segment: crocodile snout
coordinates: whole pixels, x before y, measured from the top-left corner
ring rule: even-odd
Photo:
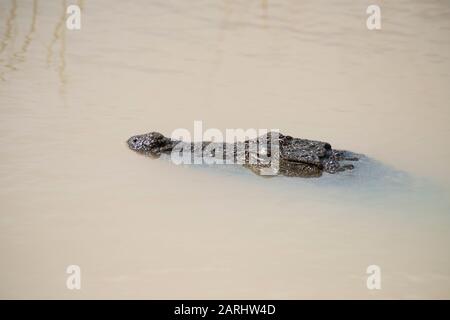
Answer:
[[[127,140],[127,143],[130,149],[135,150],[139,150],[142,146],[142,141],[137,136],[133,136]]]

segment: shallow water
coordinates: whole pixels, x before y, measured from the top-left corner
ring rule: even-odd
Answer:
[[[369,32],[365,25],[368,1],[158,1],[49,1],[1,0],[0,11],[0,298],[450,298],[449,146],[450,5],[448,1],[396,1],[382,4],[382,30]],[[315,179],[261,178],[239,167],[211,168],[174,165],[166,161],[148,159],[129,150],[124,142],[131,135],[156,130],[168,135],[176,128],[193,129],[193,120],[202,120],[206,128],[276,128],[293,136],[328,141],[335,147],[367,155],[352,172]],[[65,6],[76,3],[82,7],[82,30],[72,31],[65,29]],[[82,290],[67,290],[65,268],[74,263],[82,269]],[[374,263],[382,269],[382,290],[367,290],[366,268]]]

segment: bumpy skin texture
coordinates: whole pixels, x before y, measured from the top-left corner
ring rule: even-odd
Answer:
[[[149,132],[151,133],[133,136],[127,140],[128,147],[137,152],[154,157],[158,157],[163,153],[168,154],[172,152],[175,147],[180,148],[180,146],[192,150],[208,151],[211,156],[215,155],[216,150],[223,150],[224,158],[231,156],[234,160],[238,158],[243,159],[243,166],[250,169],[257,174],[261,174],[261,170],[270,167],[271,145],[272,139],[278,139],[279,151],[279,170],[276,174],[293,177],[320,177],[323,172],[334,174],[334,173],[353,169],[354,165],[347,163],[350,161],[357,161],[360,156],[347,151],[333,150],[329,143],[324,142],[290,137],[282,134],[274,135],[271,133],[261,136],[254,140],[249,140],[229,145],[223,143],[205,142],[199,144],[189,143],[173,140],[157,132]],[[249,145],[262,141],[267,148],[263,148],[258,152],[249,152]],[[252,157],[256,157],[258,161],[249,161]]]

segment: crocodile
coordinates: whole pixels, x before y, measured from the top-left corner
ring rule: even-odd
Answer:
[[[127,141],[129,148],[139,153],[157,158],[164,154],[170,154],[175,151],[183,150],[198,151],[205,158],[205,154],[212,157],[218,156],[223,159],[242,159],[238,163],[260,175],[267,175],[266,169],[271,168],[273,163],[277,163],[276,171],[273,175],[281,175],[291,177],[320,177],[324,173],[333,174],[354,169],[352,162],[359,160],[361,155],[346,151],[333,149],[329,143],[325,142],[298,138],[276,132],[270,132],[253,139],[249,139],[242,142],[229,143],[219,142],[186,142],[169,138],[158,132],[151,132],[130,137]],[[251,148],[257,144],[257,149]]]

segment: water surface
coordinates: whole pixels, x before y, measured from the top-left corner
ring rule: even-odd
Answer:
[[[450,139],[450,3],[446,1],[391,1],[382,3],[382,30],[367,31],[365,10],[371,1],[232,1],[76,1],[2,0],[0,4],[0,294],[1,298],[449,298],[450,283],[449,231]],[[124,144],[130,135],[156,130],[168,135],[176,128],[193,129],[193,120],[202,120],[207,128],[279,128],[284,134],[329,142],[335,147],[368,155],[353,172],[316,179],[260,178],[243,169],[182,167],[137,155]],[[65,28],[65,10],[70,3],[82,6],[82,29],[74,32]],[[82,290],[72,292],[66,288],[66,266],[75,264],[82,268]],[[382,290],[371,291],[366,288],[366,267],[376,263],[382,270]]]

